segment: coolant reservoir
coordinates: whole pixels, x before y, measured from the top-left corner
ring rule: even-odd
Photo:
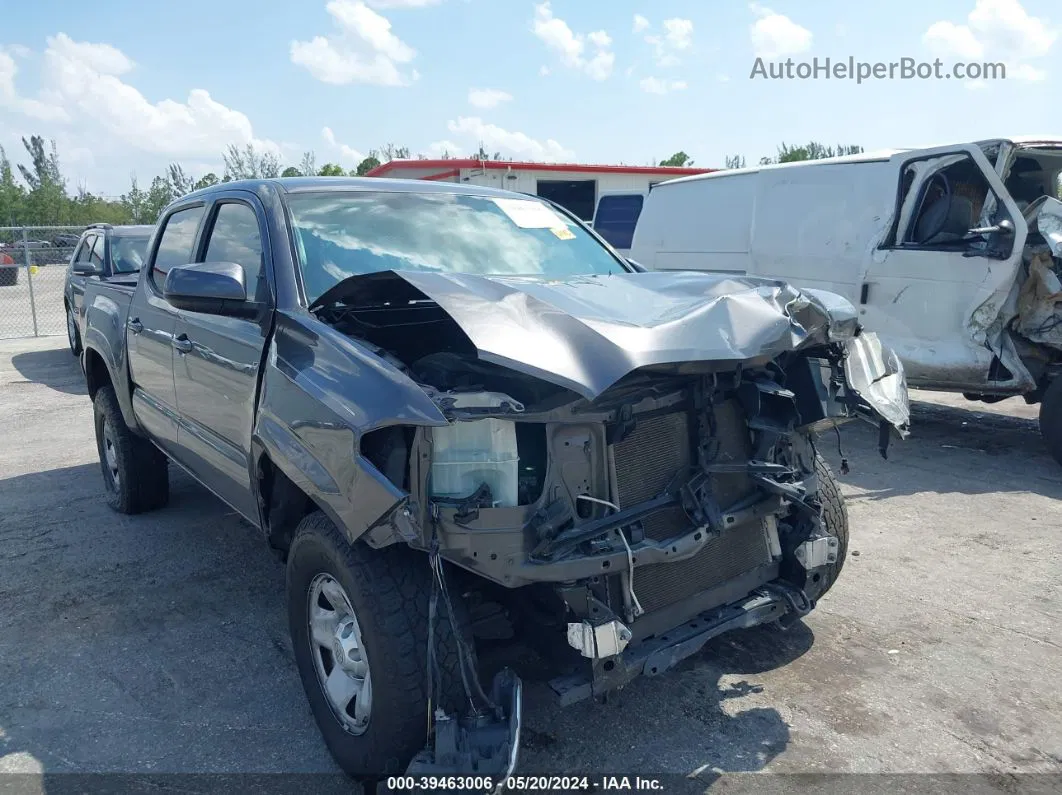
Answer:
[[[431,474],[431,496],[447,498],[461,498],[470,496],[485,482],[489,487],[496,507],[512,507],[518,504],[519,457],[517,447],[515,422],[491,418],[471,421],[457,421],[448,426],[433,429],[433,458]],[[514,402],[508,396],[497,393],[469,393],[455,396],[455,408],[498,406],[505,402]]]

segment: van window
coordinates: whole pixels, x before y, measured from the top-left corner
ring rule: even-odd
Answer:
[[[895,243],[902,247],[968,251],[987,250],[988,242],[983,236],[970,236],[970,231],[983,225],[992,225],[1010,216],[976,162],[969,156],[945,156],[938,167],[926,159],[906,164],[901,178],[900,213],[907,213],[907,218],[901,217],[895,235],[901,238]]]
[[[635,227],[643,206],[643,196],[639,194],[627,195],[604,196],[599,201],[594,222],[594,230],[613,246],[620,249],[631,249]]]

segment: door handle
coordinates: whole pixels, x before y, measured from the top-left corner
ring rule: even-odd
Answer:
[[[139,318],[135,318],[128,321],[127,325],[129,329],[135,334],[140,334],[143,330],[144,327]]]
[[[192,343],[189,339],[186,334],[181,334],[173,339],[173,347],[179,352],[183,354],[191,351],[193,347]]]
[[[860,304],[863,305],[867,304],[869,293],[870,283],[863,283],[861,288],[860,297]]]

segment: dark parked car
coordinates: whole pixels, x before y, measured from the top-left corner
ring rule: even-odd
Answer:
[[[726,630],[799,620],[834,583],[845,560],[849,523],[839,486],[815,447],[815,435],[857,415],[877,425],[882,450],[908,423],[906,383],[895,356],[859,327],[853,305],[833,294],[796,290],[779,281],[681,272],[638,273],[573,216],[537,198],[465,185],[371,179],[310,178],[232,182],[189,194],[163,211],[137,284],[87,284],[84,364],[107,500],[118,512],[135,513],[163,507],[169,499],[167,461],[173,459],[259,529],[287,565],[287,608],[297,669],[326,744],[343,769],[365,780],[403,773],[504,775],[515,766],[520,724],[520,682],[509,670],[481,686],[474,646],[487,631],[498,637],[498,623],[566,658],[551,686],[564,704],[608,692],[643,674],[660,675]]]
[[[109,224],[96,224],[89,227],[76,241],[65,283],[63,300],[70,349],[74,355],[80,355],[84,314],[83,297],[86,283],[90,280],[104,281],[130,279],[135,283],[136,276],[145,259],[147,246],[153,227],[149,225],[133,225],[113,226]]]

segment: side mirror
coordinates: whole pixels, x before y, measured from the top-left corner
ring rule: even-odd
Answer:
[[[997,224],[993,226],[970,229],[964,236],[968,238],[997,234],[1001,234],[1008,237],[1013,236],[1015,229],[1013,222],[1007,219],[1003,219]]]
[[[245,271],[241,265],[228,262],[207,262],[172,267],[166,277],[162,294],[170,304],[179,309],[210,314],[241,316],[254,315],[258,310],[257,304],[248,304],[245,282]]]
[[[74,262],[72,268],[72,272],[77,275],[86,276],[90,276],[97,275],[99,272],[93,264],[89,262]]]

